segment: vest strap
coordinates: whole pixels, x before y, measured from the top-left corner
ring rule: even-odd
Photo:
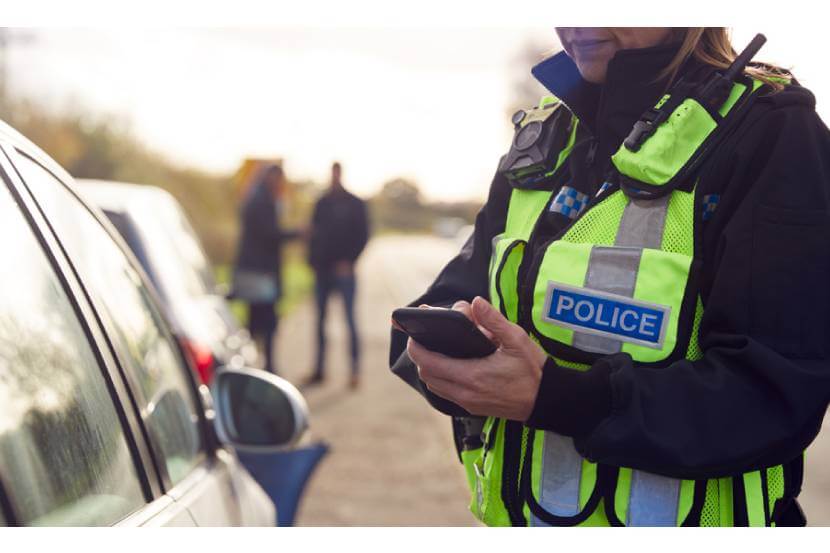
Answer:
[[[623,213],[615,241],[615,245],[657,249],[661,247],[670,195],[666,195],[653,200],[630,199]]]
[[[750,527],[764,527],[767,525],[765,504],[764,484],[759,470],[742,474],[745,494],[747,518],[747,522]]]
[[[627,521],[627,526],[672,527],[676,526],[680,488],[680,480],[637,470],[632,471]]]

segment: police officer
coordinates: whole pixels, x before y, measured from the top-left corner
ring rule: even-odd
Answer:
[[[806,522],[796,500],[801,488],[804,451],[818,433],[830,394],[830,134],[815,112],[813,95],[784,71],[762,64],[738,62],[725,28],[557,28],[564,51],[540,63],[532,72],[554,95],[513,118],[517,132],[510,152],[503,158],[471,238],[415,304],[453,307],[473,319],[500,347],[484,359],[463,360],[437,355],[393,330],[391,369],[426,397],[431,405],[452,417],[458,451],[467,473],[473,514],[490,525],[779,525],[802,525]],[[544,152],[529,153],[542,140]]]

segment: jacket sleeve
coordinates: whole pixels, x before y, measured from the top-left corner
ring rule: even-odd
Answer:
[[[435,306],[449,307],[459,300],[471,301],[475,296],[488,297],[488,272],[493,236],[503,232],[511,189],[506,180],[498,174],[493,180],[487,202],[477,215],[473,232],[461,250],[443,269],[425,293],[408,305],[415,306],[426,303]],[[390,367],[393,372],[425,397],[432,406],[445,414],[457,416],[469,416],[468,412],[459,406],[430,392],[418,377],[417,368],[405,352],[407,336],[403,333],[393,329],[390,350]]]
[[[799,456],[817,435],[830,397],[830,156],[829,132],[812,109],[801,106],[778,107],[754,121],[725,162],[718,165],[726,182],[718,209],[704,228],[702,294],[705,310],[698,335],[704,358],[694,361],[680,361],[658,369],[641,366],[624,353],[602,359],[574,384],[572,371],[548,364],[529,425],[573,435],[578,451],[589,459],[616,466],[630,467],[679,478],[713,478],[785,463]],[[568,387],[597,400],[565,412],[556,398],[567,395]],[[585,417],[591,424],[574,424],[573,417]]]

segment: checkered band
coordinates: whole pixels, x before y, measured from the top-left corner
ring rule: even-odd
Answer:
[[[703,210],[702,217],[703,221],[707,221],[713,214],[718,204],[720,198],[719,194],[710,194],[703,196]]]
[[[558,193],[551,204],[550,211],[563,214],[571,219],[576,219],[580,213],[588,203],[589,197],[573,188],[567,186],[563,186]]]

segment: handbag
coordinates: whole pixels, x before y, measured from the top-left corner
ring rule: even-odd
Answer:
[[[272,273],[262,272],[245,269],[238,269],[234,272],[232,298],[239,299],[251,303],[274,303],[278,298],[278,288],[276,280]]]

